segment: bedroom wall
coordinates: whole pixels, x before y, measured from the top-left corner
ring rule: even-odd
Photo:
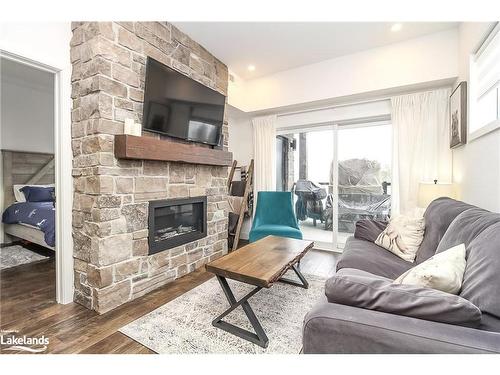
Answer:
[[[54,154],[38,153],[18,151],[10,151],[2,150],[2,170],[4,198],[4,208],[15,202],[14,201],[13,185],[18,184],[24,184],[54,158]],[[54,184],[55,182],[54,167],[52,166],[35,184]]]
[[[500,128],[474,140],[469,140],[467,144],[453,150],[453,177],[459,188],[460,199],[483,208],[500,213]],[[461,81],[469,81],[469,58],[481,42],[493,23],[466,23],[460,24],[459,33],[459,77],[457,84]],[[475,120],[469,116],[469,123]]]
[[[37,69],[2,58],[0,63],[1,69],[1,149],[8,150],[49,153],[54,153],[54,75]]]

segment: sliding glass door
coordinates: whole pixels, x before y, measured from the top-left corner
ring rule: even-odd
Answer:
[[[277,160],[276,172],[277,178],[276,186],[278,191],[293,191],[295,212],[305,239],[314,240],[317,247],[333,250],[335,245],[333,226],[333,218],[332,195],[334,191],[331,179],[334,156],[334,125],[279,135],[276,140]]]
[[[356,220],[366,219],[386,220],[390,212],[391,196],[391,151],[392,133],[390,124],[378,125],[363,125],[338,127],[337,145],[337,181],[336,186],[338,205],[336,225],[337,237],[337,248],[343,248],[348,237],[354,234]]]
[[[305,239],[314,240],[317,247],[332,250],[342,250],[345,240],[354,233],[355,221],[364,218],[384,218],[390,208],[390,161],[391,127],[387,125],[342,126],[334,125],[316,127],[287,133],[281,132],[276,141],[277,163],[277,191],[293,191],[295,211]]]

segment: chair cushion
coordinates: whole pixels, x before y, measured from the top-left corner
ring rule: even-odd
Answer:
[[[337,270],[344,268],[351,268],[363,270],[379,276],[395,279],[415,265],[414,263],[408,262],[391,253],[383,248],[371,242],[350,237],[346,243],[342,255],[337,264]]]
[[[424,214],[425,226],[426,227],[424,237],[417,253],[415,261],[417,264],[421,263],[434,255],[440,242],[452,221],[461,213],[468,209],[474,208],[475,207],[466,203],[449,198],[442,197],[435,200],[429,205]]]
[[[351,306],[421,319],[464,326],[477,327],[481,321],[481,311],[470,302],[461,297],[436,290],[419,286],[395,284],[389,279],[358,270],[352,269],[342,269],[334,276],[327,280],[325,290],[326,295],[329,302],[342,304]]]
[[[258,193],[256,210],[252,225],[255,227],[265,224],[272,224],[293,227],[299,229],[293,206],[292,194],[291,192],[259,191]]]
[[[252,229],[249,236],[249,241],[252,242],[256,241],[269,235],[273,235],[283,237],[293,238],[298,239],[302,239],[302,232],[298,229],[292,227],[280,225],[272,224],[262,224],[257,227]]]

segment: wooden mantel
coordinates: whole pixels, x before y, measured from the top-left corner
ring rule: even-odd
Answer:
[[[187,144],[153,138],[146,136],[142,137],[127,135],[116,135],[114,151],[117,158],[128,159],[153,160],[162,161],[170,161],[196,164],[220,166],[230,166],[232,163],[232,153],[225,151],[202,147],[194,144]]]

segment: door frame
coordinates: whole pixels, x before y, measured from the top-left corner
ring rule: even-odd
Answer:
[[[287,191],[288,168],[289,149],[290,147],[290,140],[286,137],[282,135],[276,135],[276,139],[279,140],[278,139],[282,141],[282,148],[281,152],[282,156],[282,177],[281,175],[282,183],[282,191]]]
[[[56,244],[55,248],[56,268],[56,303],[65,304],[73,302],[73,250],[72,227],[72,212],[73,190],[72,167],[71,128],[69,113],[64,112],[65,107],[62,103],[66,95],[70,96],[70,87],[65,87],[65,82],[69,82],[62,67],[55,67],[0,49],[0,57],[40,70],[54,74],[54,126],[55,188],[57,200],[56,205]]]

